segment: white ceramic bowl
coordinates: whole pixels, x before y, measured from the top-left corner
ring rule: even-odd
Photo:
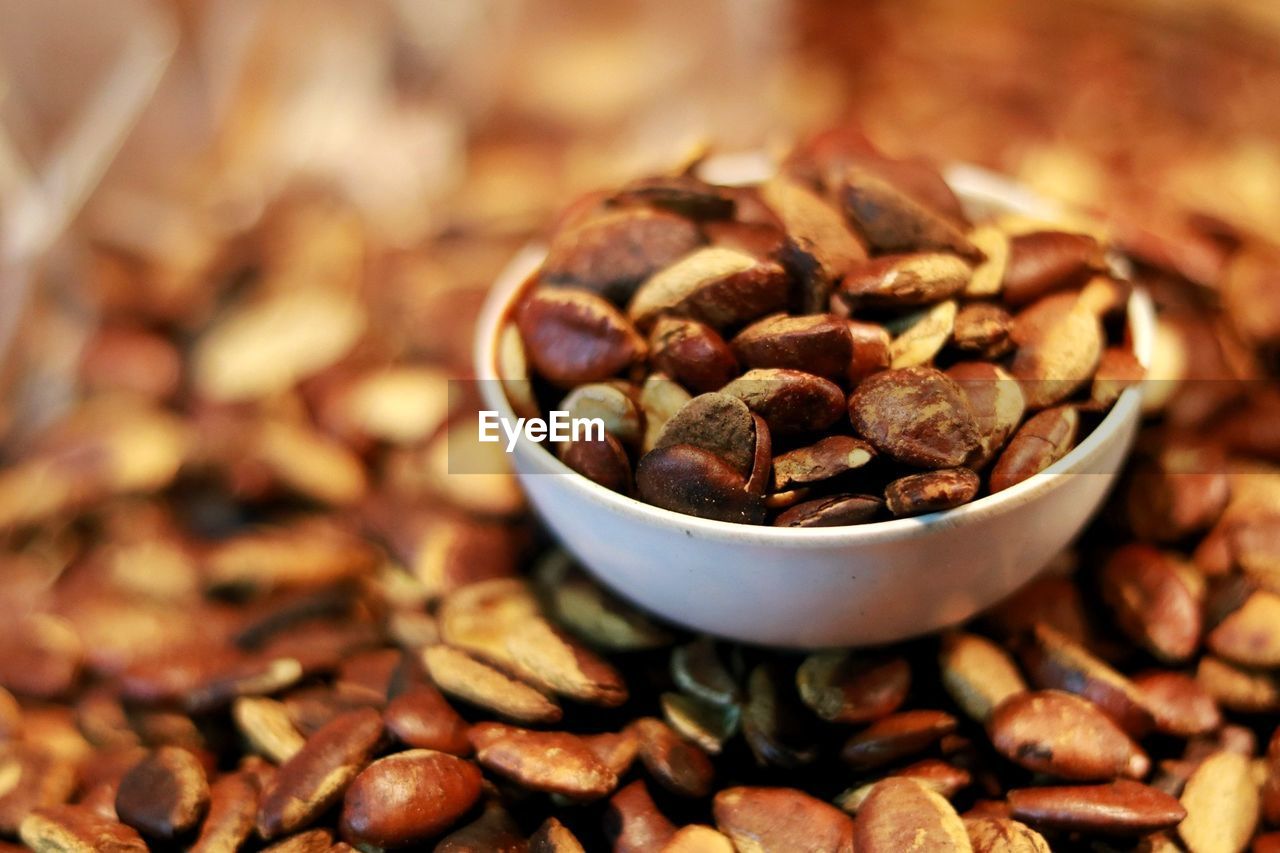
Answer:
[[[610,491],[569,470],[543,445],[520,442],[511,459],[533,506],[566,548],[601,581],[638,606],[689,628],[745,642],[805,648],[886,643],[952,626],[997,602],[1031,579],[1080,532],[1114,485],[1140,421],[1140,389],[1126,390],[1101,423],[1063,459],[1023,483],[952,510],[919,517],[833,528],[773,528],[714,521],[668,511]],[[508,304],[544,254],[539,247],[521,251],[495,284],[479,321],[477,347],[477,376],[487,407],[513,417],[495,370],[495,342]],[[1059,211],[1018,186],[983,170],[960,165],[947,171],[947,178],[966,206],[976,211],[1004,211],[1053,220]],[[1129,304],[1130,333],[1137,358],[1147,364],[1154,337],[1154,315],[1148,296],[1136,290]]]

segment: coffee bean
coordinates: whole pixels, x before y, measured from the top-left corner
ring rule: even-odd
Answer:
[[[509,778],[525,788],[561,794],[575,799],[588,800],[605,796],[617,788],[617,776],[603,764],[579,737],[565,732],[541,732],[515,728],[494,723],[481,723],[471,729],[471,738],[476,750],[476,759],[485,768]]]
[[[696,393],[715,392],[734,378],[739,373],[739,364],[735,353],[714,329],[695,320],[663,316],[655,322],[649,339],[654,366]]]
[[[978,445],[979,437],[973,415],[958,386],[938,371],[926,366],[881,372],[864,381],[849,398],[849,413],[855,430],[881,452],[901,462],[922,467],[955,467],[961,465]]]
[[[1008,796],[1014,817],[1034,826],[1057,830],[1124,836],[1134,836],[1174,827],[1188,814],[1175,798],[1146,785],[1128,780],[1119,780],[1105,785],[1027,788],[1010,791]]]
[[[1011,487],[1042,471],[1063,457],[1071,448],[1078,430],[1079,416],[1075,409],[1070,407],[1057,407],[1044,410],[1025,422],[1014,435],[996,461],[989,478],[990,491],[994,493]]]
[[[730,839],[737,851],[766,851],[794,846],[801,838],[803,846],[796,849],[850,853],[854,850],[854,825],[852,820],[836,808],[794,789],[758,787],[732,787],[716,794],[713,807],[716,827]]]
[[[30,849],[43,853],[96,853],[103,851],[114,853],[144,852],[149,849],[137,832],[122,823],[99,816],[83,806],[61,805],[36,809],[22,823],[20,834],[22,840]]]
[[[880,660],[858,657],[846,652],[824,652],[808,656],[797,670],[797,686],[800,697],[819,717],[833,722],[852,723],[870,722],[887,716],[897,710],[905,700],[911,684],[911,669],[903,658]]]
[[[781,266],[731,249],[709,247],[694,252],[653,275],[640,286],[628,305],[628,316],[639,328],[648,328],[662,314],[698,320],[718,330],[738,325],[785,308],[788,294],[787,275]]]
[[[1211,851],[1244,850],[1258,823],[1260,800],[1258,786],[1252,777],[1248,757],[1224,751],[1210,756],[1192,773],[1185,786],[1180,801],[1186,815],[1177,828],[1178,834],[1189,849]]]
[[[973,500],[981,484],[977,474],[966,468],[951,468],[911,475],[897,479],[888,484],[885,491],[886,505],[894,516],[901,517],[918,515],[952,508]]]
[[[799,448],[776,457],[773,461],[772,485],[775,490],[781,491],[830,479],[864,466],[874,458],[876,451],[868,444],[858,439],[846,436],[829,436],[805,448]]]
[[[830,426],[840,418],[844,408],[844,395],[838,386],[828,380],[802,371],[779,368],[751,369],[721,389],[721,393],[741,399],[749,409],[764,418],[773,433],[786,435],[821,430]]]
[[[258,834],[268,840],[293,832],[308,825],[341,799],[347,787],[364,767],[382,736],[382,719],[374,709],[363,709],[342,714],[308,738],[302,749],[280,768],[274,780],[263,792],[256,823]]]
[[[1010,239],[1010,250],[1002,284],[1003,297],[1014,305],[1027,304],[1055,290],[1081,286],[1092,275],[1106,269],[1101,247],[1096,239],[1087,235],[1055,231],[1038,231],[1014,236]]]
[[[1151,766],[1148,757],[1132,740],[1092,703],[1073,695],[1054,690],[1015,694],[997,707],[988,721],[987,728],[994,747],[1008,759],[1028,769],[1067,779],[1084,781],[1125,777],[1137,779],[1144,777]]]
[[[888,853],[912,848],[945,851],[968,851],[972,849],[964,823],[945,799],[917,782],[901,778],[891,778],[876,784],[860,809],[856,826],[856,849],[870,853]]]
[[[344,837],[352,842],[383,847],[405,846],[442,833],[466,813],[479,798],[481,791],[481,774],[474,764],[444,753],[421,749],[413,749],[374,761],[357,775],[346,790],[340,822]]]
[[[1008,818],[990,817],[965,817],[964,822],[974,853],[1050,853],[1049,845],[1039,833],[1022,823]]]
[[[822,527],[864,523],[873,520],[883,508],[883,500],[867,495],[838,495],[797,504],[779,515],[774,522],[774,526],[789,527]]]
[[[953,700],[975,721],[985,722],[997,706],[1010,697],[1025,692],[1028,688],[1011,657],[996,644],[980,635],[956,632],[946,635],[943,639],[939,657],[942,683]]]
[[[914,710],[901,712],[878,720],[866,729],[847,740],[841,751],[841,758],[855,768],[864,769],[878,767],[921,752],[955,730],[958,721],[946,712],[927,710]]]
[[[783,368],[803,371],[837,382],[846,379],[853,355],[853,342],[847,323],[832,315],[824,314],[810,314],[797,316],[778,315],[760,320],[742,330],[731,342],[733,352],[741,363],[749,368]]]
[[[685,218],[665,212],[635,208],[602,214],[557,234],[552,243],[540,274],[540,280],[552,284],[586,289],[619,305],[626,303],[640,283],[656,272],[698,248],[703,241],[696,226]]]
[[[1201,611],[1199,599],[1185,580],[1187,569],[1180,567],[1177,557],[1148,546],[1132,544],[1116,550],[1107,561],[1100,576],[1100,585],[1103,598],[1114,614],[1118,625],[1127,636],[1163,660],[1170,662],[1182,661],[1192,655],[1198,647],[1201,633]]]
[[[694,744],[683,739],[662,721],[654,718],[642,718],[633,724],[639,740],[639,756],[650,776],[663,787],[679,795],[689,797],[704,797],[710,792],[714,768],[704,751]]]
[[[194,755],[185,750],[173,747],[163,747],[143,759],[122,777],[115,801],[115,810],[121,821],[150,837],[165,840],[171,840],[193,828],[203,819],[209,806],[210,791],[204,770]]]

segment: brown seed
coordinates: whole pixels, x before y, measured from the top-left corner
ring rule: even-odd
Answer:
[[[562,717],[563,712],[555,702],[531,686],[479,661],[462,651],[441,644],[423,649],[423,663],[437,686],[446,693],[490,710],[514,721],[534,723],[554,723]]]
[[[950,340],[953,333],[957,307],[952,299],[902,318],[894,324],[894,330],[900,330],[890,344],[890,366],[897,369],[931,364],[934,358]]]
[[[1039,833],[1022,823],[1008,818],[996,817],[965,817],[964,822],[974,853],[1050,853],[1049,845]]]
[[[594,647],[609,650],[638,650],[664,646],[670,642],[670,635],[637,610],[609,594],[574,567],[564,553],[551,550],[535,570],[543,597],[553,618]]]
[[[590,480],[610,490],[628,495],[631,490],[631,468],[626,452],[619,441],[606,431],[601,438],[581,438],[563,443],[558,450],[558,456],[565,465]]]
[[[1052,574],[1043,574],[1025,586],[991,611],[988,618],[994,629],[1005,639],[1012,641],[1030,630],[1038,623],[1051,625],[1061,633],[1081,643],[1088,643],[1090,633],[1080,589],[1071,578]]]
[[[79,675],[84,651],[81,640],[71,624],[65,620],[49,614],[32,614],[10,622],[0,630],[0,686],[21,695],[44,699],[53,699],[66,693],[74,684]]]
[[[645,341],[616,309],[601,297],[580,290],[539,288],[533,291],[517,307],[515,318],[530,361],[537,372],[554,384],[566,387],[585,382],[594,382],[610,378],[643,358],[647,349]]]
[[[200,834],[190,849],[192,853],[235,853],[253,832],[260,790],[259,781],[252,772],[243,770],[222,775],[210,785],[210,800],[207,815],[201,826]]]
[[[585,853],[585,849],[571,831],[554,817],[548,817],[529,840],[529,853]]]
[[[844,409],[844,394],[837,385],[818,376],[800,371],[780,368],[763,368],[750,370],[721,389],[721,393],[739,398],[754,412],[764,418],[772,433],[784,435],[825,429],[837,421]]]
[[[607,206],[618,207],[648,206],[671,211],[695,221],[725,219],[733,216],[736,205],[734,199],[724,189],[707,183],[690,174],[644,177],[631,181],[607,199]]]
[[[895,778],[903,778],[915,781],[932,791],[949,800],[957,793],[971,783],[972,777],[968,771],[937,759],[925,759],[891,774]],[[856,814],[879,782],[878,780],[847,791],[837,797],[836,805],[850,814]]]
[[[334,848],[334,841],[332,833],[325,829],[314,829],[297,833],[282,839],[264,848],[262,853],[328,853]]]
[[[807,298],[801,301],[800,309],[807,312],[824,311],[832,283],[866,259],[866,249],[835,208],[802,184],[783,175],[778,175],[760,186],[761,197],[783,225],[787,238],[783,254],[786,264],[794,270],[803,270],[811,284],[806,289]]]
[[[587,383],[576,387],[566,395],[556,408],[566,412],[569,419],[584,418],[597,418],[603,423],[605,432],[628,448],[638,447],[642,440],[644,428],[642,415],[635,398],[636,388],[625,382],[615,380],[607,383]]]
[[[741,363],[749,368],[784,368],[803,371],[838,382],[846,379],[853,354],[853,341],[846,322],[830,314],[810,314],[797,316],[779,315],[762,319],[743,329],[731,342],[733,352]]]
[[[732,380],[739,370],[739,364],[734,352],[719,334],[712,328],[695,320],[673,317],[660,317],[655,323],[650,334],[651,359],[654,366],[697,394],[715,391]]]
[[[953,700],[971,718],[979,722],[985,722],[996,707],[1009,697],[1027,691],[1027,686],[1011,657],[999,646],[984,637],[974,634],[954,632],[943,637],[939,658],[942,683]]]
[[[640,284],[651,275],[698,248],[703,242],[696,226],[685,218],[665,212],[636,208],[607,213],[589,219],[558,234],[552,242],[540,273],[540,280],[552,284],[582,288],[602,296],[617,305],[625,304]]]
[[[1200,599],[1185,581],[1186,569],[1176,556],[1145,545],[1129,544],[1115,551],[1107,561],[1100,576],[1100,586],[1103,598],[1113,613],[1120,628],[1131,639],[1164,661],[1179,662],[1191,656],[1198,647],[1202,628]]]
[[[773,524],[780,527],[825,527],[858,524],[873,520],[883,508],[883,501],[873,496],[865,495],[836,495],[799,503],[778,515]]]
[[[1280,685],[1270,673],[1244,670],[1210,655],[1204,655],[1198,662],[1195,676],[1196,680],[1222,708],[1247,713],[1268,713],[1280,710]]]
[[[738,325],[786,308],[788,293],[788,276],[780,265],[771,261],[763,261],[733,249],[710,247],[695,251],[653,275],[640,286],[628,305],[628,315],[639,328],[647,328],[662,314],[700,320],[718,330]]]
[[[115,801],[115,809],[120,820],[150,837],[165,840],[172,840],[197,825],[204,817],[209,805],[210,791],[203,767],[192,753],[175,747],[162,747],[144,758],[122,777]]]
[[[988,733],[996,749],[1009,760],[1031,770],[1067,779],[1083,781],[1112,779],[1118,777],[1143,778],[1151,766],[1144,752],[1100,710],[1090,702],[1074,695],[1053,690],[1015,694],[996,708],[987,724]]]
[[[789,849],[835,853],[851,853],[854,849],[854,824],[850,817],[837,809],[798,790],[787,788],[749,787],[732,787],[715,794],[713,809],[717,828],[728,836],[739,853],[764,853],[768,851]],[[795,846],[802,838],[804,846]]]
[[[876,785],[859,810],[856,826],[856,849],[865,853],[896,853],[903,850],[960,851],[967,853],[972,849],[964,824],[947,800],[914,780],[902,778],[889,778]]]
[[[1152,787],[1128,780],[1120,780],[1106,785],[1027,788],[1010,791],[1008,797],[1014,817],[1036,826],[1056,830],[1126,836],[1135,836],[1175,827],[1186,815],[1186,811],[1175,798]]]
[[[76,789],[77,776],[75,763],[46,749],[40,748],[32,743],[7,743],[0,751],[0,832],[10,835],[17,832],[22,821],[33,809],[60,805],[68,800]]]
[[[643,718],[632,724],[639,738],[639,755],[650,776],[665,788],[679,795],[689,797],[704,797],[710,792],[715,768],[704,751],[694,744],[683,739],[665,723],[655,718]]]
[[[345,794],[340,821],[343,836],[351,842],[382,847],[405,846],[440,834],[465,814],[480,797],[482,776],[474,764],[451,755],[430,750],[415,749],[385,757],[370,764],[352,781]]]
[[[1142,694],[1131,681],[1092,654],[1084,647],[1050,626],[1041,624],[1034,627],[1030,640],[1023,648],[1022,660],[1032,682],[1041,689],[1054,689],[1075,694],[1089,700],[1133,736],[1140,737],[1146,734],[1154,723],[1151,713],[1145,706]]]
[[[979,434],[972,413],[958,385],[933,368],[914,367],[884,371],[863,381],[849,398],[849,413],[855,430],[880,451],[901,462],[922,467],[955,467],[963,464],[979,444]]]
[[[1212,755],[1199,765],[1188,780],[1180,799],[1187,815],[1177,827],[1178,834],[1189,849],[1207,853],[1241,851],[1245,849],[1258,823],[1260,804],[1258,787],[1251,775],[1250,761],[1247,757],[1231,752],[1223,751]]]
[[[962,291],[969,282],[972,269],[969,263],[953,254],[938,252],[917,253],[880,256],[846,274],[840,284],[840,294],[856,303],[895,307],[932,304],[953,297]]]
[[[1011,305],[1024,305],[1056,290],[1079,287],[1094,274],[1105,270],[1105,261],[1101,247],[1096,239],[1087,235],[1055,231],[1039,231],[1013,236],[1010,240],[1010,252],[1002,283],[1003,298]]]
[[[710,392],[693,398],[670,418],[655,442],[655,449],[682,444],[694,446],[715,455],[731,466],[744,478],[750,476],[754,463],[756,444],[754,420],[747,404],[737,397],[722,393]]]
[[[973,228],[967,235],[970,242],[986,257],[974,267],[970,280],[963,293],[966,297],[977,298],[996,296],[1001,290],[1010,252],[1010,236],[996,225],[984,224]]]
[[[630,726],[619,732],[607,732],[594,735],[582,735],[581,738],[588,748],[600,761],[620,778],[625,775],[634,762],[639,750],[639,738]]]
[[[1242,606],[1230,613],[1207,634],[1206,644],[1216,654],[1233,662],[1246,666],[1265,668],[1280,666],[1280,595],[1266,590],[1258,590],[1249,595]]]
[[[981,358],[991,359],[1000,358],[1011,350],[1013,345],[1011,338],[1013,319],[1002,307],[991,303],[978,302],[968,304],[960,308],[955,318],[951,344],[965,354],[971,353]]]
[[[975,261],[981,260],[981,254],[968,240],[960,229],[946,218],[905,193],[881,176],[862,166],[853,166],[844,171],[842,185],[837,189],[845,214],[872,248],[880,252],[926,251],[950,251]]]
[[[519,827],[498,801],[491,800],[486,802],[482,815],[470,823],[451,833],[435,845],[433,853],[527,853],[528,847],[524,836]]]
[[[812,654],[798,668],[796,680],[799,694],[804,703],[823,719],[843,723],[863,723],[883,718],[897,710],[905,699],[911,684],[911,670],[907,661],[899,657],[882,660],[857,657],[848,652],[829,651]]]
[[[681,827],[661,849],[661,853],[734,853],[735,847],[728,837],[708,826],[694,824]]]
[[[1093,377],[1102,353],[1105,337],[1098,317],[1074,304],[1064,305],[1053,303],[1056,307],[1052,311],[1038,312],[1032,320],[1020,314],[1014,331],[1018,347],[1008,370],[1022,385],[1028,408],[1041,409],[1063,401]],[[1027,312],[1036,312],[1037,306],[1032,306]]]
[[[464,756],[470,753],[470,743],[467,737],[467,723],[448,703],[435,687],[426,683],[418,683],[409,687],[389,702],[384,712],[384,723],[388,731],[407,746]]]
[[[232,716],[239,730],[253,751],[268,758],[274,763],[279,764],[286,761],[302,748],[304,741],[291,720],[288,709],[284,704],[272,699],[260,697],[241,697],[232,704]]]
[[[891,338],[888,331],[879,324],[863,322],[850,319],[846,321],[850,332],[853,348],[853,356],[847,376],[848,382],[855,385],[867,377],[889,367],[891,360]]]
[[[772,488],[776,491],[782,491],[823,481],[862,467],[875,457],[875,449],[865,442],[849,436],[829,436],[811,445],[785,453],[773,459]]]
[[[342,714],[308,738],[302,750],[280,767],[273,781],[263,792],[256,823],[259,835],[268,840],[293,832],[308,825],[340,800],[347,787],[366,764],[382,736],[382,719],[376,710],[367,708]]]
[[[617,776],[601,762],[581,738],[566,732],[539,732],[492,723],[481,723],[472,727],[471,738],[476,750],[476,760],[485,768],[509,778],[528,789],[561,794],[576,799],[594,799],[608,794],[617,787]]]
[[[993,493],[1009,488],[1039,473],[1066,455],[1074,444],[1080,417],[1073,407],[1061,406],[1041,411],[1024,423],[999,456],[990,474],[989,489]]]
[[[1125,390],[1140,383],[1145,375],[1145,370],[1131,350],[1125,347],[1109,347],[1103,351],[1094,375],[1090,393],[1090,399],[1093,405],[1102,409],[1108,409],[1116,402]]]
[[[675,835],[676,827],[656,808],[643,782],[638,780],[622,788],[610,799],[608,812],[606,816],[606,828],[613,840],[615,853],[647,853],[654,850],[660,850]]]
[[[21,839],[29,848],[40,853],[145,853],[149,848],[136,831],[122,823],[101,816],[82,805],[60,805],[36,809],[23,820],[20,832]]]
[[[882,766],[921,752],[955,730],[958,721],[952,716],[942,711],[926,710],[910,710],[879,719],[870,726],[847,740],[841,751],[841,758],[856,769],[867,769]]]
[[[970,502],[977,494],[981,484],[978,476],[968,468],[950,468],[910,475],[890,482],[886,487],[885,493],[886,505],[892,514],[898,517],[912,516],[949,509]]]
[[[1230,496],[1230,487],[1226,472],[1226,459],[1220,447],[1179,442],[1148,458],[1139,459],[1133,469],[1127,491],[1125,509],[1131,527],[1138,539],[1157,542],[1172,542],[1209,527],[1221,516]]]
[[[525,675],[539,687],[578,701],[606,707],[614,707],[626,701],[628,693],[621,676],[609,663],[543,619],[530,619],[511,625],[506,641],[507,650],[516,672]]]
[[[747,480],[720,457],[710,452],[689,444],[677,444],[655,449],[641,458],[636,471],[637,494],[646,502],[665,509],[716,520],[746,523],[761,523],[764,518],[764,507],[760,496],[747,492]]]
[[[1134,676],[1133,684],[1140,691],[1144,706],[1152,713],[1157,731],[1185,738],[1211,733],[1222,724],[1222,716],[1212,696],[1192,677],[1183,673],[1154,671]]]

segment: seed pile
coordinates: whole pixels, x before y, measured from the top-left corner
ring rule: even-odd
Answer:
[[[1217,295],[1154,268],[1137,270],[1163,309],[1149,424],[1112,506],[1048,574],[981,619],[941,636],[876,650],[797,653],[720,643],[655,622],[612,597],[532,530],[508,476],[449,476],[442,447],[452,430],[474,428],[475,412],[449,399],[445,378],[467,363],[470,341],[406,321],[484,287],[443,288],[412,262],[377,255],[342,209],[308,201],[283,209],[237,243],[242,266],[222,258],[204,274],[216,301],[168,303],[147,295],[176,279],[154,259],[101,257],[95,280],[110,308],[88,343],[86,359],[71,412],[33,441],[7,443],[10,462],[0,473],[0,602],[0,851],[19,843],[47,851],[175,849],[317,851],[406,847],[447,851],[706,851],[810,849],[897,853],[915,843],[939,850],[1272,851],[1280,841],[1280,445],[1277,386],[1263,369],[1280,346],[1280,329],[1252,315],[1245,335],[1232,317],[1243,283],[1219,312]],[[1226,260],[1232,275],[1257,283],[1259,247],[1242,239]],[[105,287],[126,270],[135,288]],[[1251,285],[1255,301],[1276,296]]]
[[[514,304],[498,362],[517,415],[532,417],[549,410],[602,419],[606,434],[561,441],[555,450],[568,466],[603,486],[666,509],[718,520],[800,527],[852,524],[944,510],[1013,486],[1059,460],[1108,411],[1123,389],[1143,375],[1124,337],[1129,283],[1115,274],[1104,243],[1069,227],[1007,216],[973,225],[941,175],[922,162],[891,160],[861,145],[828,139],[794,151],[777,176],[759,185],[717,187],[688,172],[636,181],[616,192],[584,196],[561,217],[543,263]]]

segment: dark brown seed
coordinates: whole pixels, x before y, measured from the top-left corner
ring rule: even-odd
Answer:
[[[1217,729],[1222,723],[1222,716],[1212,696],[1191,676],[1176,672],[1154,671],[1134,676],[1133,683],[1140,693],[1145,707],[1151,712],[1157,729],[1164,733],[1184,738],[1207,734]]]
[[[714,773],[714,767],[704,751],[694,744],[683,739],[665,723],[655,718],[643,718],[632,724],[639,738],[639,755],[646,769],[652,778],[665,788],[679,795],[689,797],[704,797],[710,792]]]
[[[867,377],[889,367],[891,360],[891,338],[888,331],[879,324],[863,322],[850,319],[846,321],[850,332],[853,348],[853,356],[847,376],[848,382],[855,385]]]
[[[1280,823],[1280,732],[1273,732],[1268,745],[1265,759],[1266,773],[1260,792],[1263,819],[1269,825],[1275,826]]]
[[[845,214],[871,247],[880,252],[929,251],[950,251],[975,261],[981,260],[981,254],[968,240],[960,229],[945,217],[924,205],[869,169],[855,165],[844,172],[842,185],[838,189]]]
[[[813,734],[808,724],[810,717],[790,688],[794,678],[783,672],[781,665],[764,663],[754,668],[748,678],[746,699],[742,711],[741,724],[744,736],[758,764],[765,766],[795,767],[810,763],[817,757],[817,750],[812,746]]]
[[[753,469],[756,446],[754,419],[750,410],[742,400],[727,394],[712,392],[694,397],[670,418],[657,439],[654,449],[683,444],[690,445],[712,453],[734,468],[744,478],[749,477]]]
[[[122,823],[101,816],[84,806],[74,805],[61,805],[35,809],[22,823],[20,834],[22,841],[31,849],[40,853],[146,853],[148,847],[136,831]]]
[[[772,435],[766,421],[759,414],[752,413],[755,443],[754,456],[750,475],[745,485],[746,490],[751,494],[760,496],[767,499],[769,487],[772,479],[773,463]]]
[[[637,493],[642,500],[659,507],[686,514],[717,520],[759,524],[765,519],[762,498],[747,491],[746,479],[718,456],[710,452],[688,444],[677,444],[655,449],[641,458],[636,471]]]
[[[638,780],[621,789],[610,799],[608,812],[606,816],[606,828],[613,840],[615,853],[648,853],[662,848],[676,832],[676,828],[656,807],[642,781]]]
[[[1189,567],[1181,565],[1178,556],[1145,545],[1129,544],[1115,551],[1107,561],[1100,576],[1100,586],[1103,598],[1115,616],[1118,625],[1128,637],[1164,661],[1177,662],[1185,660],[1198,648],[1202,625],[1200,599],[1185,580]]]
[[[855,430],[881,452],[905,464],[932,468],[961,466],[978,446],[979,436],[972,412],[959,387],[939,371],[927,366],[883,371],[863,381],[849,398],[849,414]]]
[[[384,712],[384,723],[388,731],[407,746],[464,756],[470,753],[470,743],[467,737],[467,724],[433,685],[420,683],[411,686],[389,702]]]
[[[934,304],[950,298],[961,292],[969,282],[972,269],[969,263],[953,254],[941,252],[922,252],[913,254],[897,254],[878,257],[850,271],[841,281],[839,287],[839,294],[855,304],[900,307]]]
[[[235,853],[253,832],[260,790],[259,781],[254,773],[242,770],[220,776],[210,787],[209,808],[198,837],[190,849],[191,853]]]
[[[737,375],[739,366],[733,350],[714,329],[695,320],[672,317],[661,317],[655,323],[650,335],[651,359],[654,366],[694,392],[701,393],[716,391]]]
[[[606,732],[594,735],[582,735],[581,739],[596,758],[620,778],[625,775],[634,762],[639,750],[639,738],[630,726],[617,733]]]
[[[1257,826],[1260,809],[1259,788],[1253,777],[1249,758],[1234,752],[1222,751],[1210,756],[1193,771],[1184,788],[1180,800],[1186,816],[1178,826],[1178,834],[1190,851],[1240,851],[1246,847]]]
[[[984,723],[996,707],[1009,697],[1027,691],[1027,686],[1013,660],[1004,649],[981,635],[955,632],[947,635],[942,640],[939,661],[942,683],[954,701],[974,720]]]
[[[1050,853],[1049,845],[1039,833],[1022,823],[1008,818],[1000,817],[971,817],[965,816],[964,823],[974,853]]]
[[[1028,788],[1010,791],[1007,796],[1015,818],[1045,829],[1124,836],[1135,836],[1174,827],[1187,815],[1186,811],[1175,798],[1152,787],[1128,780],[1121,780],[1105,785]]]
[[[830,314],[811,314],[796,316],[781,315],[762,319],[742,330],[731,342],[733,352],[741,363],[749,368],[784,368],[802,371],[839,382],[847,377],[853,354],[852,338],[846,322]]]
[[[640,209],[630,209],[597,216],[558,234],[552,243],[540,273],[540,280],[547,283],[581,288],[597,294],[618,305],[624,305],[642,282],[654,273],[697,249],[703,242],[696,226],[685,218],[664,212]]]
[[[849,436],[829,436],[811,445],[785,453],[773,459],[772,488],[776,491],[782,491],[827,480],[864,466],[874,458],[876,452],[868,443]]]
[[[883,718],[896,711],[905,699],[911,684],[911,670],[906,660],[896,657],[885,660],[857,657],[850,652],[819,652],[807,657],[797,670],[797,689],[803,702],[824,720],[843,723],[863,723]]]
[[[533,291],[517,307],[515,318],[530,361],[539,374],[558,386],[567,387],[586,382],[601,381],[614,376],[644,357],[648,346],[625,317],[606,300],[589,292],[570,289],[539,288]]]
[[[120,820],[150,837],[163,840],[171,840],[191,829],[204,817],[210,803],[210,791],[203,767],[192,753],[175,747],[162,747],[146,757],[126,773],[120,782],[115,801],[115,809]]]
[[[971,353],[981,358],[992,359],[1000,358],[1012,349],[1011,335],[1013,322],[1012,317],[1001,307],[991,303],[978,302],[965,305],[959,309],[955,319],[951,344],[965,354]]]
[[[434,846],[434,853],[526,853],[529,847],[519,827],[499,802],[489,800],[480,817],[448,835]]]
[[[1051,627],[1043,624],[1035,626],[1029,642],[1024,646],[1022,657],[1024,665],[1032,682],[1042,689],[1054,689],[1076,694],[1090,701],[1134,737],[1146,735],[1154,722],[1150,712],[1143,703],[1143,696],[1133,683],[1091,653],[1087,649]]]
[[[256,823],[259,835],[268,840],[293,832],[308,825],[340,800],[349,784],[366,764],[382,736],[382,718],[376,710],[367,708],[342,714],[311,736],[301,751],[279,768],[274,780],[263,792]]]
[[[1087,235],[1055,231],[1040,231],[1013,236],[1010,240],[1010,252],[1003,279],[1002,296],[1012,305],[1024,305],[1056,290],[1079,287],[1096,273],[1105,271],[1105,260],[1101,246],[1095,238]]]
[[[696,319],[720,331],[784,309],[788,298],[788,275],[779,264],[726,248],[711,247],[698,250],[656,273],[641,285],[628,305],[628,315],[639,328],[648,328],[659,316],[666,315]]]
[[[713,809],[717,828],[730,838],[738,851],[797,850],[830,853],[854,853],[854,822],[839,810],[798,790],[788,788],[732,787],[715,794]]]
[[[1150,761],[1144,752],[1100,710],[1091,703],[1074,695],[1054,690],[1016,694],[997,707],[988,722],[987,728],[994,747],[1009,760],[1033,771],[1078,781],[1107,780],[1119,777],[1142,779],[1150,768]]]
[[[605,431],[602,438],[582,438],[565,442],[558,450],[559,457],[565,465],[592,481],[610,490],[628,495],[631,490],[631,467],[626,451],[614,436]]]
[[[696,221],[726,219],[733,216],[736,205],[733,197],[720,188],[687,174],[638,178],[628,183],[610,197],[606,203],[611,206],[626,207],[645,205],[673,212]]]
[[[788,239],[783,256],[793,270],[804,270],[813,281],[799,307],[806,312],[824,311],[832,283],[866,259],[866,249],[837,210],[825,200],[800,183],[780,174],[761,185],[761,197],[783,224]]]
[[[949,509],[970,502],[977,494],[981,484],[978,476],[968,468],[950,468],[910,475],[894,480],[886,486],[885,495],[886,505],[891,513],[898,517],[914,516]]]
[[[481,773],[472,763],[447,754],[430,750],[416,749],[389,756],[373,762],[356,776],[346,791],[340,821],[343,836],[351,842],[381,847],[405,846],[440,834],[462,817],[478,801],[481,791]]]
[[[1251,593],[1241,606],[1229,614],[1210,631],[1206,638],[1206,645],[1216,654],[1233,662],[1246,666],[1265,668],[1280,666],[1280,595],[1266,590],[1258,590]]]
[[[739,398],[754,412],[763,417],[774,434],[786,435],[825,429],[837,421],[844,409],[844,394],[837,385],[818,376],[795,370],[776,368],[752,369],[721,389],[722,393]]]
[[[1126,495],[1125,507],[1130,526],[1138,539],[1156,542],[1173,542],[1209,527],[1220,517],[1230,496],[1225,454],[1216,446],[1174,443],[1163,452],[1138,460],[1133,467]]]
[[[924,710],[903,711],[881,719],[846,741],[841,751],[841,758],[856,769],[867,769],[881,766],[921,752],[955,730],[958,721],[952,716],[942,711]]]
[[[779,515],[774,522],[774,526],[785,527],[822,527],[858,524],[873,520],[883,507],[883,501],[873,496],[865,495],[836,495],[797,504]]]
[[[1073,407],[1061,406],[1042,411],[1023,424],[997,459],[989,477],[989,488],[992,493],[999,492],[1025,480],[1044,470],[1067,454],[1073,446],[1078,429],[1079,415]]]
[[[529,839],[529,853],[585,853],[585,849],[569,829],[554,817],[549,817]]]
[[[539,732],[492,723],[480,723],[473,727],[470,735],[476,750],[476,760],[485,768],[509,778],[528,789],[560,794],[577,799],[593,799],[608,795],[617,785],[617,776],[597,758],[595,754],[581,738],[566,732]]]
[[[914,780],[897,777],[891,777],[875,785],[859,810],[856,825],[856,849],[862,853],[895,853],[906,850],[952,851],[971,851],[971,845],[963,822],[946,799]]]

